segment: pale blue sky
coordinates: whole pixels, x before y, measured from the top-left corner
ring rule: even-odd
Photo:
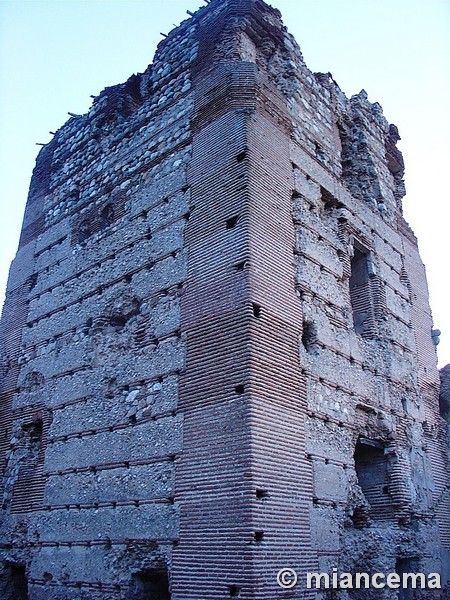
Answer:
[[[286,25],[301,46],[306,62],[313,71],[330,71],[345,93],[351,95],[365,88],[372,102],[379,101],[388,120],[399,127],[402,139],[399,145],[405,156],[407,195],[404,202],[405,215],[418,236],[422,256],[427,268],[435,325],[443,332],[438,350],[441,365],[450,362],[449,258],[450,120],[450,0],[272,0],[272,5],[281,10]],[[16,250],[30,178],[39,147],[34,144],[50,140],[49,131],[56,131],[68,118],[67,112],[84,113],[91,104],[90,94],[98,94],[104,87],[125,81],[134,72],[142,72],[151,61],[161,32],[166,33],[186,17],[186,10],[194,11],[205,3],[198,0],[0,0],[0,230],[0,302],[2,301],[8,268]]]

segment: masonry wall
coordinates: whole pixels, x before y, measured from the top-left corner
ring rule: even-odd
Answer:
[[[403,162],[395,143],[399,138],[397,129],[385,121],[378,104],[370,104],[364,91],[347,101],[329,74],[310,77],[298,68],[298,80],[282,81],[290,87],[290,109],[297,119],[291,150],[295,180],[293,217],[296,226],[297,288],[303,301],[304,333],[300,347],[301,362],[308,381],[307,454],[313,466],[314,480],[312,527],[313,542],[318,545],[321,571],[329,572],[339,563],[345,571],[401,572],[402,564],[413,570],[442,573],[445,582],[448,577],[449,553],[448,470],[445,448],[445,432],[437,408],[439,382],[424,268],[418,253],[416,240],[401,214]],[[358,251],[366,256],[366,280],[352,296],[353,260]],[[360,597],[391,597],[392,591],[364,591]],[[360,449],[378,447],[378,465],[373,452],[366,452],[358,469]],[[300,138],[309,129],[307,144]],[[422,597],[432,597],[432,591],[426,591]]]
[[[177,599],[319,597],[304,589],[307,570],[440,572],[445,583],[449,576],[450,534],[446,429],[439,411],[439,383],[425,275],[414,236],[402,216],[403,160],[396,146],[398,132],[363,92],[348,100],[329,74],[312,74],[304,64],[298,45],[282,26],[279,12],[256,0],[212,1],[163,40],[148,71],[101,93],[86,116],[72,117],[41,152],[32,179],[19,250],[11,269],[2,322],[1,413],[7,429],[0,443],[2,467],[2,598],[19,598],[27,584],[30,598],[170,598]],[[301,575],[295,596],[277,586],[276,573],[289,565]],[[392,591],[342,592],[341,598],[392,598]],[[444,598],[439,592],[427,591],[417,597]]]
[[[167,570],[178,533],[178,509],[173,500],[175,462],[182,447],[182,418],[177,411],[179,375],[185,364],[185,343],[180,328],[180,300],[188,273],[184,233],[189,214],[190,194],[186,179],[186,165],[190,155],[190,115],[192,103],[188,66],[195,56],[194,41],[180,32],[160,49],[153,65],[141,76],[133,76],[127,83],[102,92],[87,115],[70,119],[41,153],[33,176],[19,251],[11,270],[3,319],[6,340],[3,359],[9,366],[2,388],[2,409],[9,429],[2,446],[4,520],[2,530],[4,570],[2,597],[11,597],[8,564],[26,564],[30,598],[98,598],[129,597],[135,586],[133,572]]]

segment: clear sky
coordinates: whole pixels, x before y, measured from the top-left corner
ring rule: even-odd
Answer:
[[[422,258],[427,268],[435,326],[443,331],[438,349],[441,366],[450,362],[450,314],[449,303],[450,225],[449,221],[450,155],[450,0],[272,0],[272,5],[281,10],[285,23],[300,45],[307,65],[314,71],[330,72],[348,96],[365,89],[371,101],[380,103],[388,120],[398,126],[403,140],[398,144],[405,156],[407,195],[404,200],[404,214],[418,237]],[[194,11],[205,3],[200,0],[0,0],[0,303],[3,299],[8,268],[16,250],[31,173],[39,147],[36,143],[50,141],[50,131],[56,131],[68,118],[67,112],[85,113],[91,104],[90,95],[98,94],[104,87],[125,81],[132,73],[142,72],[151,61],[161,32],[167,33],[187,17],[186,10]]]

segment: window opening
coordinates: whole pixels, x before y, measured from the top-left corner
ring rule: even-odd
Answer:
[[[353,320],[354,328],[356,333],[366,337],[372,337],[375,328],[371,296],[370,279],[369,275],[374,273],[374,267],[368,251],[356,245],[354,245],[354,253],[351,262],[351,273],[349,283],[351,304],[353,313]]]
[[[8,595],[5,597],[17,600],[28,600],[29,597],[28,592],[28,584],[25,566],[20,564],[9,564],[6,569],[7,573],[7,580],[6,591]]]
[[[391,497],[389,493],[389,478],[387,460],[384,451],[384,446],[382,443],[364,438],[360,438],[357,443],[354,454],[355,466],[359,485],[363,493],[364,497],[370,506],[369,516],[374,521],[386,520],[393,517],[393,510]]]

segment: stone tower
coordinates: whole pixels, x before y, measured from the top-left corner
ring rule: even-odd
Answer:
[[[403,159],[396,145],[400,135],[363,91],[348,100],[329,74],[312,74],[305,65],[298,47],[281,23],[280,14],[259,0],[212,0],[160,43],[153,63],[145,72],[99,94],[88,114],[70,119],[41,151],[33,174],[18,253],[12,265],[1,325],[1,417],[6,426],[0,444],[2,512],[0,594],[3,599],[180,600],[359,598],[397,598],[397,592],[389,589],[323,593],[306,589],[306,572],[437,572],[448,581],[450,540],[448,460],[444,421],[439,412],[439,382],[425,275],[414,236],[402,215]],[[299,584],[290,590],[279,587],[276,574],[285,567],[296,569]],[[416,598],[445,598],[445,592],[426,590]]]

